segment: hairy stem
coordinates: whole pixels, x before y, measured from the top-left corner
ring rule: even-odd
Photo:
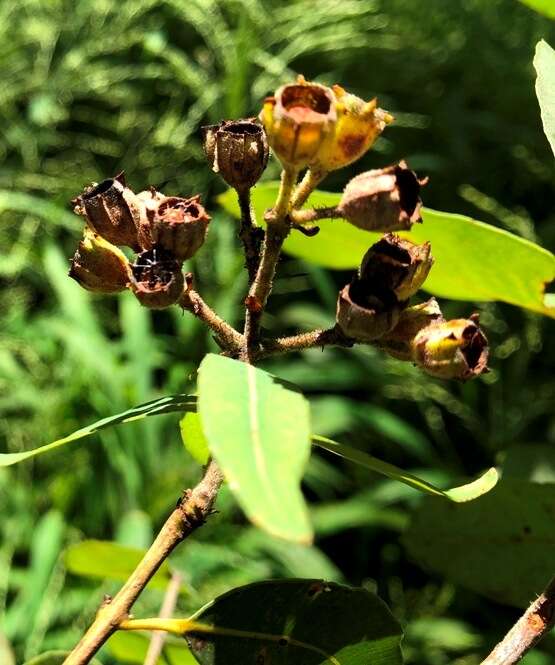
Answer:
[[[238,198],[241,214],[241,218],[239,236],[243,246],[245,257],[245,261],[248,274],[249,287],[255,279],[260,257],[260,247],[264,233],[256,224],[251,203],[250,188],[246,189],[237,191]]]
[[[293,222],[297,224],[303,224],[325,219],[339,218],[342,216],[336,207],[324,207],[322,208],[317,208],[301,210],[293,210],[290,212],[290,216]]]
[[[125,584],[114,598],[104,603],[99,610],[93,623],[65,661],[63,665],[86,665],[106,641],[118,628],[121,622],[128,619],[131,607],[149,581],[174,548],[198,528],[204,524],[211,511],[223,479],[222,472],[213,460],[207,466],[204,476],[194,489],[186,492],[163,526],[152,545]]]
[[[522,616],[481,664],[482,665],[512,665],[519,662],[524,656],[542,637],[548,633],[555,624],[555,576],[540,596],[533,602]]]
[[[328,329],[318,329],[303,333],[297,335],[262,341],[260,350],[255,354],[255,358],[258,359],[276,354],[287,353],[313,348],[323,348],[327,346],[337,346],[350,347],[354,345],[354,340],[346,337],[338,327],[336,326]]]
[[[227,351],[238,351],[243,345],[243,336],[236,330],[219,316],[210,308],[196,291],[188,283],[179,301],[179,305],[184,309],[190,312],[203,322],[214,332],[219,343]]]
[[[242,359],[249,361],[250,357],[258,342],[261,317],[271,291],[278,261],[281,253],[283,243],[291,228],[291,223],[288,214],[292,192],[296,182],[298,171],[290,169],[283,169],[280,188],[274,208],[268,213],[267,220],[268,224],[263,245],[262,254],[256,275],[248,294],[246,302],[247,307],[244,334],[245,345]]]
[[[327,176],[327,172],[323,171],[313,171],[308,168],[302,180],[296,188],[291,199],[291,207],[294,209],[301,208],[314,190],[325,178]]]

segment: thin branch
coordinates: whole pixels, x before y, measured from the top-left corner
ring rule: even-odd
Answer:
[[[308,168],[302,180],[296,188],[293,194],[291,202],[291,207],[294,209],[301,208],[318,185],[324,180],[328,173],[324,171],[314,171]]]
[[[293,210],[290,212],[290,216],[293,222],[300,225],[317,221],[323,219],[341,218],[342,216],[336,207],[323,207],[321,208],[316,208],[301,210]]]
[[[519,662],[524,656],[555,624],[555,576],[539,598],[533,602],[523,615],[481,664],[482,665],[512,665]]]
[[[218,340],[223,348],[229,351],[238,351],[243,345],[244,339],[242,335],[214,312],[194,289],[191,284],[191,278],[189,277],[187,285],[178,303],[184,309],[190,312],[203,322],[215,333]]]
[[[260,263],[255,277],[246,300],[246,314],[244,334],[245,345],[243,359],[248,361],[258,342],[261,317],[271,291],[278,261],[281,253],[283,243],[291,228],[291,221],[288,217],[291,195],[296,182],[298,171],[290,169],[283,169],[280,188],[274,208],[267,215],[268,224],[265,236]]]
[[[167,520],[152,545],[125,584],[114,598],[107,600],[99,610],[93,623],[65,661],[63,665],[86,665],[106,641],[118,628],[121,622],[128,619],[131,607],[149,581],[174,548],[204,523],[211,512],[220,487],[223,481],[222,472],[213,460],[208,465],[202,479],[193,490],[187,491]]]
[[[182,576],[179,572],[174,572],[168,585],[160,611],[160,618],[165,619],[171,618],[175,609],[182,581]],[[155,631],[152,635],[147,653],[143,665],[156,665],[163,649],[167,634],[163,631]]]
[[[345,336],[337,326],[327,329],[317,329],[309,332],[301,333],[297,335],[262,341],[260,350],[254,354],[257,359],[277,354],[281,354],[313,348],[323,348],[327,346],[340,346],[349,348],[352,347],[355,341]]]
[[[241,214],[241,219],[239,235],[244,249],[246,267],[248,273],[249,287],[255,279],[260,257],[260,248],[264,233],[262,229],[256,225],[253,211],[251,203],[250,188],[237,191],[238,198]]]

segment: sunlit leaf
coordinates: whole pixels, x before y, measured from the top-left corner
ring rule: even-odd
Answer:
[[[215,627],[209,631],[194,633],[188,639],[192,650],[201,665],[237,665],[241,663],[270,663],[274,665],[319,665],[326,663],[339,665],[402,665],[400,645],[402,634],[401,628],[381,599],[366,590],[318,580],[282,580],[254,584],[234,590],[219,597],[194,616],[194,620]]]
[[[63,665],[66,658],[70,655],[69,651],[54,650],[46,652],[27,661],[22,665]],[[102,662],[96,658],[94,658],[89,661],[89,665],[102,665]]]
[[[555,155],[555,52],[547,42],[542,40],[537,44],[534,60],[534,66],[537,72],[536,91],[540,107],[544,130],[552,149]],[[554,18],[555,16],[555,4],[550,2]]]
[[[425,290],[441,297],[473,301],[502,301],[555,317],[555,309],[545,299],[545,286],[555,279],[555,255],[529,241],[487,224],[482,223],[465,216],[424,209],[423,214],[424,223],[416,225],[406,236],[417,242],[431,241],[435,264],[425,284]],[[294,230],[286,240],[285,248],[290,254],[332,269],[356,269],[368,247],[379,239],[379,234],[363,231],[342,220],[324,220],[319,222],[320,232],[311,239]],[[257,186],[253,191],[253,203],[260,220],[264,211],[274,203],[277,190],[277,183],[267,182]],[[340,194],[317,191],[309,199],[309,204],[319,208],[338,204]],[[220,196],[219,201],[226,210],[236,215],[238,211],[235,194],[229,191]]]
[[[180,430],[183,443],[186,449],[189,453],[199,464],[203,465],[207,463],[209,456],[209,449],[198,414],[193,412],[188,412],[180,421]]]
[[[363,466],[373,471],[389,477],[412,487],[424,493],[445,498],[457,503],[471,501],[488,492],[495,486],[498,480],[498,475],[495,468],[491,468],[476,480],[467,484],[447,490],[440,489],[428,482],[402,470],[367,453],[324,437],[315,435],[312,439],[314,444],[331,452]]]
[[[302,395],[285,387],[269,374],[250,365],[225,357],[208,354],[200,364],[198,386],[199,391],[198,406],[203,428],[212,454],[221,467],[239,503],[249,518],[257,525],[275,535],[301,542],[309,541],[312,534],[304,501],[299,484],[310,453],[309,405]]]
[[[69,547],[65,553],[65,564],[68,571],[76,575],[97,579],[111,579],[119,581],[126,581],[142,559],[146,550],[121,545],[112,541],[86,540]],[[152,588],[165,589],[171,577],[171,568],[166,560],[160,567],[148,584]]]
[[[520,0],[521,2],[539,13],[551,18],[555,19],[555,5],[552,0]]]
[[[76,431],[65,437],[35,449],[17,453],[0,453],[0,467],[12,465],[60,447],[66,444],[89,436],[100,430],[119,424],[136,421],[149,416],[192,410],[196,409],[196,402],[194,397],[184,394],[180,394],[161,398],[151,401],[118,414],[104,418]]]
[[[419,507],[403,540],[409,553],[423,568],[440,574],[449,580],[499,602],[525,607],[542,591],[553,574],[553,561],[555,557],[555,533],[553,529],[555,498],[555,484],[537,484],[524,481],[504,479],[493,491],[475,501],[460,505],[426,499]]]

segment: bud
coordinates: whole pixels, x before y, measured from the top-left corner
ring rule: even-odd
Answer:
[[[158,205],[151,227],[153,241],[155,245],[172,254],[174,258],[181,262],[192,257],[204,243],[210,219],[200,202],[200,195],[188,199],[177,197],[165,197]]]
[[[319,153],[332,139],[337,116],[335,106],[335,95],[330,87],[308,82],[300,75],[296,83],[283,86],[276,91],[275,96],[266,99],[259,117],[264,127],[270,145],[278,158],[285,166],[300,169],[315,162]]]
[[[236,121],[225,121],[219,124],[203,128],[204,150],[214,172],[219,173],[228,185],[239,191],[253,187],[260,178],[266,167],[270,150],[262,126],[252,120],[247,119]]]
[[[125,290],[131,279],[129,262],[121,250],[104,239],[86,226],[83,238],[80,242],[71,263],[70,269],[68,274],[84,288],[90,291],[102,293],[115,293]]]
[[[89,224],[94,231],[110,242],[116,245],[125,245],[138,250],[137,231],[140,214],[140,202],[135,194],[125,184],[123,173],[112,178],[106,179],[99,184],[89,187],[80,196],[73,200],[77,214],[84,214]]]
[[[357,160],[372,146],[387,124],[393,122],[393,117],[387,112],[377,107],[377,99],[367,102],[352,94],[347,93],[341,86],[335,85],[333,89],[337,116],[337,120],[332,141],[328,142],[318,157],[317,168],[323,172],[339,169]]]
[[[362,173],[352,179],[345,188],[338,209],[340,215],[355,226],[368,231],[388,232],[400,230],[409,230],[414,223],[421,222],[420,210],[422,203],[419,194],[421,186],[427,183],[427,179],[419,180],[414,172],[408,168],[406,162],[402,161],[397,165]]]
[[[184,284],[184,279],[180,264],[169,252],[159,248],[141,252],[137,257],[135,263],[131,266],[132,270],[131,289],[139,301],[143,306],[155,309],[165,308],[177,302],[183,292]]]
[[[363,283],[355,278],[352,283],[345,286],[339,293],[336,318],[337,324],[345,336],[363,342],[373,342],[394,328],[399,319],[400,307],[395,303],[386,307],[380,299],[367,292]]]
[[[386,301],[388,293],[393,293],[398,300],[402,301],[406,300],[420,289],[428,275],[433,263],[433,259],[431,255],[431,246],[429,242],[418,245],[392,234],[387,234],[370,248],[363,258],[360,270],[360,279],[368,284],[374,293]]]
[[[475,315],[469,319],[458,319],[434,324],[420,331],[416,336],[413,343],[413,360],[427,373],[436,377],[445,379],[456,378],[464,381],[479,375],[487,370],[488,350],[488,341],[478,325],[478,317]]]
[[[445,321],[435,297],[427,301],[407,308],[401,311],[397,325],[377,341],[377,345],[380,349],[395,358],[405,361],[412,361],[414,353],[413,346],[414,340],[420,331],[434,324]]]

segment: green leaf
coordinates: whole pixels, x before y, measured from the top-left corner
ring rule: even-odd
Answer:
[[[258,526],[277,536],[300,542],[310,542],[312,534],[306,507],[300,488],[301,478],[310,454],[309,404],[302,395],[286,388],[268,373],[239,361],[209,353],[200,364],[198,386],[198,410],[211,453],[221,467],[239,503],[249,518]]]
[[[66,658],[70,655],[70,651],[64,651],[57,650],[46,652],[27,661],[22,665],[63,665]],[[102,665],[101,661],[95,658],[89,661],[89,665]]]
[[[501,603],[525,607],[542,591],[553,574],[553,562],[555,558],[555,533],[553,526],[555,499],[555,484],[537,484],[524,481],[504,479],[492,492],[468,504],[454,504],[426,499],[417,510],[410,526],[403,539],[410,555],[424,568],[440,574],[451,581]]]
[[[151,637],[149,634],[133,633],[129,632],[119,631],[112,636],[107,643],[107,647],[111,654],[119,661],[126,663],[135,663],[140,664],[144,663]],[[179,642],[175,639],[167,638],[165,642],[163,652],[156,665],[198,665],[197,661],[191,653],[186,644],[181,639]]]
[[[552,0],[520,0],[521,2],[537,12],[551,18],[555,19],[555,5]]]
[[[311,440],[318,446],[378,473],[382,474],[412,487],[424,493],[442,497],[457,503],[471,501],[488,492],[495,486],[498,480],[498,475],[495,468],[491,468],[474,481],[462,486],[447,490],[442,490],[427,482],[393,465],[383,461],[365,452],[337,442],[322,436],[314,435]]]
[[[65,564],[68,571],[76,575],[97,579],[111,579],[119,581],[126,581],[142,559],[146,551],[138,548],[124,546],[114,542],[97,540],[86,540],[67,548],[65,555]],[[155,574],[149,583],[150,587],[164,590],[171,578],[171,568],[166,560]]]
[[[178,394],[153,400],[115,415],[104,418],[76,431],[65,437],[32,450],[16,453],[0,453],[0,467],[9,466],[39,455],[62,446],[66,444],[89,436],[100,430],[119,424],[136,421],[146,417],[174,412],[193,411],[196,407],[195,397],[184,394]]]
[[[555,52],[546,41],[542,40],[537,44],[534,60],[534,66],[537,72],[536,91],[540,107],[544,131],[551,146],[552,150],[555,155]],[[551,4],[554,16],[555,18],[555,5]]]
[[[319,580],[284,580],[257,583],[234,590],[219,597],[195,615],[193,620],[213,626],[212,631],[194,633],[189,640],[191,649],[201,665],[236,665],[244,663],[270,663],[274,665],[321,665],[325,663],[340,665],[402,665],[400,645],[402,634],[400,626],[381,599],[368,591]]]
[[[517,478],[523,480],[527,480],[536,483],[555,483],[555,450],[553,446],[545,444],[518,444],[507,449],[502,469],[503,471],[503,478]]]
[[[426,290],[440,297],[474,301],[502,301],[555,317],[555,309],[551,300],[545,301],[545,285],[555,279],[555,255],[541,247],[501,229],[477,221],[465,216],[423,209],[423,225],[415,225],[411,232],[403,235],[417,242],[431,241],[435,264],[425,284]],[[285,248],[290,254],[332,269],[357,269],[364,253],[381,235],[356,228],[343,220],[322,220],[319,234],[310,238],[296,231],[292,232],[285,242]],[[266,182],[253,189],[253,204],[260,220],[264,210],[274,204],[278,183]],[[311,197],[309,203],[314,206],[333,206],[339,202],[340,194],[317,191]],[[220,204],[231,213],[237,215],[238,209],[234,192],[228,191],[219,197]]]
[[[210,453],[207,441],[203,431],[199,415],[193,412],[188,412],[180,421],[180,430],[183,443],[186,449],[189,453],[199,464],[203,465],[207,463]]]

